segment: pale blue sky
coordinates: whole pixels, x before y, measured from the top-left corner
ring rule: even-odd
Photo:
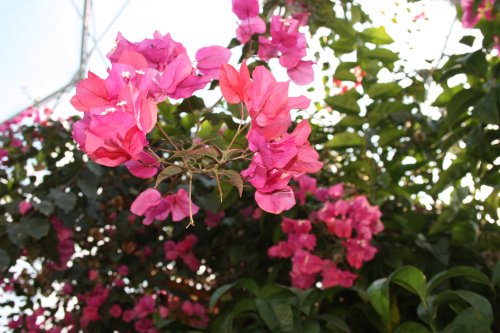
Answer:
[[[0,86],[2,105],[0,113],[0,121],[7,119],[31,104],[32,100],[42,98],[68,83],[78,68],[81,36],[81,21],[78,11],[82,12],[83,0],[0,0],[0,43],[2,50],[0,57],[2,72],[0,76]],[[201,47],[211,45],[226,45],[234,35],[238,18],[231,13],[231,2],[227,0],[130,0],[93,0],[94,19],[90,26],[95,38],[99,38],[122,7],[128,3],[120,16],[99,42],[101,54],[105,55],[114,45],[115,36],[119,30],[130,40],[137,41],[151,37],[155,30],[165,33],[170,32],[175,40],[184,44],[191,56]],[[106,65],[99,52],[93,52],[88,68],[104,77]],[[69,108],[65,98],[58,108]]]

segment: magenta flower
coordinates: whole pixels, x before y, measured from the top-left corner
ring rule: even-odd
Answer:
[[[248,68],[245,61],[243,61],[240,68],[240,72],[236,71],[234,67],[228,64],[224,65],[221,67],[219,83],[222,94],[228,103],[235,104],[241,102],[247,101],[247,91],[251,84],[250,76]]]
[[[152,223],[154,219],[161,221],[165,220],[170,213],[171,207],[168,201],[163,198],[158,190],[149,188],[142,192],[134,201],[131,206],[130,211],[134,214],[138,216],[144,216],[143,224],[148,225]]]
[[[266,29],[266,25],[264,21],[258,16],[253,16],[255,17],[250,17],[245,19],[240,22],[238,27],[236,31],[236,37],[241,44],[246,44],[254,34],[259,34],[264,33]]]
[[[133,310],[135,318],[142,319],[155,312],[155,299],[150,295],[145,295],[137,302]]]
[[[119,318],[121,316],[122,312],[122,311],[121,307],[117,304],[113,304],[109,310],[110,317],[111,316],[115,318]]]
[[[259,15],[259,5],[258,0],[232,0],[232,11],[237,15],[240,20],[244,20],[250,17],[254,17]]]
[[[130,160],[124,164],[129,171],[135,176],[139,178],[143,178],[145,179],[150,178],[156,175],[158,171],[159,164],[158,160],[146,152],[142,151],[139,155],[137,160]]]
[[[202,74],[207,76],[213,79],[219,79],[219,73],[222,65],[227,64],[231,56],[231,51],[225,47],[217,46],[208,46],[210,47],[205,47],[198,50],[195,57],[197,62],[197,68]]]
[[[24,216],[25,215],[32,209],[32,205],[29,201],[25,200],[19,202],[18,207],[20,214]]]

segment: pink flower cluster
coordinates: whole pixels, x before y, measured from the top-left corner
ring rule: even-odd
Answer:
[[[258,55],[263,61],[268,61],[272,58],[279,57],[279,62],[283,67],[287,69],[287,73],[293,82],[300,85],[305,85],[311,83],[314,79],[313,62],[302,60],[307,54],[307,47],[305,34],[298,31],[300,25],[299,21],[293,18],[284,19],[276,15],[272,17],[270,32],[271,40],[263,36],[259,36],[259,44]]]
[[[494,12],[496,0],[482,0],[476,12],[474,9],[474,0],[461,0],[460,4],[462,8],[463,13],[462,18],[462,24],[464,28],[472,28],[478,23],[481,18],[483,18],[489,21],[494,20],[495,16]]]
[[[293,192],[288,183],[293,177],[297,177],[305,173],[314,173],[320,170],[323,164],[318,161],[319,155],[310,145],[308,138],[311,131],[309,123],[305,120],[298,124],[292,133],[286,132],[291,125],[290,110],[306,108],[310,101],[303,96],[295,97],[288,97],[289,82],[277,82],[271,72],[262,66],[257,66],[253,72],[251,81],[247,65],[243,63],[239,73],[231,65],[223,65],[221,70],[220,87],[223,95],[229,103],[245,103],[253,124],[247,135],[250,150],[255,153],[248,169],[242,171],[241,175],[249,181],[252,186],[256,188],[255,199],[261,209],[271,213],[278,214],[295,206],[295,200]]]
[[[164,243],[165,258],[172,261],[178,259],[182,259],[185,264],[194,272],[196,272],[200,266],[200,262],[195,256],[193,252],[193,247],[198,243],[198,239],[195,235],[191,234],[187,236],[186,235],[185,239],[176,243],[170,240]]]
[[[243,44],[246,44],[254,34],[259,34],[264,33],[266,29],[266,25],[264,21],[259,17],[259,5],[258,0],[232,0],[232,7],[233,13],[235,13],[241,21],[239,23],[236,33],[238,41]]]
[[[144,216],[143,224],[147,225],[151,224],[154,220],[164,221],[171,213],[173,222],[177,222],[182,220],[185,218],[190,216],[190,211],[194,216],[200,208],[190,201],[188,194],[184,189],[179,189],[176,194],[170,195],[163,197],[159,191],[155,189],[149,188],[139,194],[132,204],[130,210],[134,214],[138,216]]]
[[[311,233],[312,227],[310,220],[295,220],[287,218],[283,218],[282,225],[282,230],[288,236],[286,241],[282,241],[268,250],[268,255],[272,258],[291,258],[292,264],[292,269],[290,273],[291,281],[293,287],[304,289],[312,287],[316,281],[317,276],[321,274],[323,277],[322,282],[324,287],[326,288],[338,285],[346,287],[350,287],[354,282],[356,275],[348,271],[337,268],[334,261],[328,259],[324,259],[310,252],[316,248],[316,236]]]
[[[157,120],[157,103],[168,97],[175,98],[186,98],[191,96],[195,91],[205,87],[207,83],[218,76],[217,68],[228,61],[231,54],[229,50],[216,46],[200,49],[197,54],[198,68],[195,69],[182,44],[175,42],[168,34],[164,36],[157,32],[152,39],[146,39],[138,43],[132,43],[118,33],[116,48],[108,56],[112,64],[106,79],[102,79],[90,71],[88,77],[77,84],[76,93],[70,102],[78,110],[84,112],[84,118],[73,125],[73,137],[82,150],[97,163],[108,166],[116,166],[131,160],[140,161],[152,168],[142,149],[147,145],[146,134],[152,130]],[[138,168],[137,164],[131,168]]]
[[[71,259],[74,252],[73,230],[65,226],[64,226],[63,222],[53,216],[51,219],[52,226],[56,232],[58,242],[57,247],[59,255],[59,263],[52,263],[51,267],[56,270],[65,270],[67,266],[67,262]]]
[[[32,209],[32,205],[29,201],[25,200],[19,202],[18,207],[19,213],[24,216],[25,215]]]
[[[100,307],[105,303],[109,295],[110,291],[108,288],[105,288],[101,285],[96,285],[93,290],[79,296],[80,300],[85,303],[82,312],[80,319],[80,326],[85,329],[90,323],[97,321],[101,319],[99,312]]]
[[[258,39],[259,44],[258,55],[262,60],[267,61],[273,58],[278,58],[281,65],[287,69],[287,73],[293,82],[300,85],[305,85],[311,83],[314,79],[313,62],[302,60],[307,54],[307,48],[305,34],[298,31],[299,26],[307,23],[308,13],[301,8],[293,17],[285,19],[276,15],[272,17],[270,30],[271,40],[261,35]],[[263,20],[259,16],[259,5],[257,0],[233,0],[233,12],[242,20],[239,24],[238,28],[236,32],[237,38],[242,44],[246,44],[250,39],[253,34],[263,34],[266,30],[266,26]],[[293,4],[289,1],[289,5]]]
[[[122,320],[127,323],[134,321],[134,328],[137,332],[144,333],[155,333],[159,330],[154,327],[154,323],[152,316],[157,312],[161,318],[174,317],[180,317],[185,318],[188,324],[194,327],[206,327],[208,324],[208,317],[205,309],[201,304],[194,302],[188,300],[181,302],[179,298],[169,294],[167,297],[168,305],[156,305],[158,298],[153,295],[145,295],[141,297],[132,309],[124,310],[118,304],[114,304],[109,310],[112,317],[118,318],[121,316]]]
[[[154,323],[151,317],[156,311],[156,303],[155,298],[151,295],[145,295],[140,298],[132,309],[126,310],[122,312],[121,308],[118,304],[114,304],[110,309],[110,315],[114,317],[119,317],[121,313],[123,321],[128,323],[135,320],[134,324],[134,328],[137,332],[144,333],[156,333],[159,331],[154,327]],[[163,313],[164,317],[168,316],[168,310],[167,313]]]
[[[371,206],[365,196],[358,196],[348,201],[334,196],[329,196],[322,209],[317,214],[318,219],[326,225],[328,231],[342,240],[347,253],[347,261],[350,266],[359,269],[364,262],[372,260],[377,252],[376,248],[370,244],[374,234],[380,233],[385,228],[380,220],[381,214],[378,206]]]
[[[282,230],[287,236],[287,241],[282,241],[268,250],[268,255],[272,258],[291,258],[292,268],[290,274],[292,286],[303,289],[312,287],[318,276],[322,275],[322,284],[324,288],[336,286],[349,287],[353,285],[357,275],[348,270],[339,269],[338,264],[342,258],[337,254],[327,254],[334,259],[325,259],[312,253],[316,247],[317,238],[312,232],[312,223],[324,223],[329,234],[339,238],[346,253],[346,260],[348,265],[357,269],[361,268],[362,264],[370,260],[375,256],[377,249],[369,243],[374,235],[382,231],[384,227],[380,220],[381,214],[378,207],[370,205],[365,197],[359,195],[351,200],[340,199],[344,193],[342,184],[334,185],[328,188],[317,188],[315,179],[305,175],[298,178],[299,189],[296,193],[297,198],[300,202],[304,202],[308,193],[314,196],[325,204],[319,211],[311,213],[310,220],[295,220],[288,218],[282,218]]]
[[[16,319],[12,319],[8,322],[7,327],[17,332],[38,333],[46,332],[47,333],[76,332],[73,319],[69,313],[66,314],[62,321],[52,316],[48,316],[44,308],[40,307],[35,309],[32,314],[21,315]]]

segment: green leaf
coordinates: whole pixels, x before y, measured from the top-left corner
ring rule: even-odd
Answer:
[[[500,261],[497,261],[492,270],[492,272],[491,281],[493,285],[497,285],[500,280]]]
[[[391,274],[389,278],[391,282],[395,283],[403,287],[409,291],[419,296],[422,302],[425,302],[427,295],[427,287],[426,278],[424,274],[418,269],[412,266],[405,266],[398,269]]]
[[[244,278],[229,284],[227,284],[220,287],[213,293],[209,302],[209,308],[212,309],[216,304],[222,295],[228,291],[233,288],[244,288],[248,290],[257,296],[259,293],[259,287],[253,279],[248,278]]]
[[[277,332],[280,328],[280,323],[268,301],[261,299],[257,299],[256,302],[257,309],[260,316],[271,331],[272,332]]]
[[[359,114],[360,108],[357,102],[357,99],[351,95],[339,95],[328,97],[325,100],[326,103],[335,110],[341,112],[355,114]]]
[[[486,96],[480,99],[473,109],[472,115],[484,123],[497,125],[500,124],[500,120],[499,111],[497,100],[497,94],[495,89],[491,89]]]
[[[384,321],[388,321],[390,317],[390,306],[389,293],[388,282],[389,282],[387,278],[383,278],[374,281],[370,286],[367,291],[370,302],[375,310],[383,317]]]
[[[346,322],[341,318],[337,316],[330,314],[321,314],[316,317],[317,318],[324,321],[328,324],[328,326],[332,327],[341,332],[349,333],[351,332]]]
[[[328,28],[332,29],[333,30],[339,35],[343,37],[349,38],[353,39],[356,35],[356,32],[352,26],[347,20],[334,17],[333,17],[328,20],[327,24]]]
[[[294,319],[292,310],[291,305],[288,298],[282,297],[277,298],[272,298],[268,301],[275,315],[278,320],[280,328],[282,332],[289,332],[293,331],[294,327]]]
[[[231,184],[235,186],[238,190],[240,197],[242,196],[243,188],[243,181],[241,177],[240,173],[237,172],[233,170],[224,170],[220,173],[224,176],[227,177]]]
[[[376,28],[368,28],[361,32],[360,36],[364,41],[372,43],[377,45],[388,44],[392,43],[394,41],[387,33],[384,27],[380,27]]]
[[[65,211],[66,213],[72,210],[75,206],[77,201],[77,197],[74,193],[70,192],[67,193],[55,188],[51,188],[49,193],[49,197],[53,200],[54,204]]]
[[[163,181],[169,178],[182,172],[183,171],[182,168],[181,168],[177,166],[168,166],[159,173],[156,180],[155,187],[159,187],[157,186]]]
[[[325,144],[325,147],[331,149],[343,149],[351,147],[364,147],[366,144],[365,139],[356,133],[346,132],[341,132],[334,135],[333,139],[329,141]]]
[[[481,98],[483,94],[481,91],[472,89],[463,89],[452,97],[450,103],[448,104],[446,117],[445,119],[449,126],[454,126],[462,121],[462,117],[466,115],[467,110],[473,105]]]
[[[356,79],[355,75],[350,71],[357,66],[357,62],[341,62],[337,67],[333,76],[334,79],[342,81],[349,81],[356,82]]]
[[[54,210],[54,204],[51,202],[46,200],[42,200],[39,202],[34,202],[32,203],[34,208],[39,211],[43,214],[47,216],[48,216],[52,214]]]
[[[430,292],[436,288],[440,284],[446,280],[451,278],[458,277],[462,277],[475,282],[483,284],[489,286],[490,284],[489,278],[483,273],[475,268],[468,266],[457,266],[439,273],[434,276],[428,283],[428,291]]]
[[[366,92],[370,98],[375,99],[386,99],[395,97],[402,92],[402,88],[397,83],[393,82],[387,83],[377,83],[372,85],[368,88]]]
[[[372,50],[371,50],[367,48],[363,48],[362,55],[363,56],[369,59],[375,59],[380,61],[387,66],[387,65],[391,65],[398,60],[399,60],[399,58],[398,54],[392,51],[385,48],[378,47]]]
[[[355,40],[352,38],[341,38],[338,40],[333,42],[333,43],[330,47],[338,54],[344,54],[353,52],[356,44]]]
[[[0,273],[2,273],[9,268],[10,260],[10,258],[8,254],[4,249],[0,249]]]
[[[464,290],[451,291],[447,290],[435,297],[432,303],[434,318],[439,308],[443,304],[450,304],[459,301],[464,301],[471,305],[471,307],[463,311],[447,326],[446,330],[454,329],[458,327],[466,327],[472,332],[488,332],[494,318],[491,305],[485,297],[470,291]]]
[[[28,237],[26,225],[24,223],[18,222],[16,223],[10,223],[6,225],[7,227],[7,233],[9,240],[20,248],[23,247]]]
[[[36,239],[39,239],[46,236],[48,234],[50,227],[50,225],[47,219],[41,218],[27,218],[23,217],[19,222],[25,225],[27,234]]]
[[[398,327],[394,333],[429,333],[430,331],[428,328],[421,324],[416,322],[405,322]]]

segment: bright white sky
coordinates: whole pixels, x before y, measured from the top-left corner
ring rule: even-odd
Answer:
[[[42,98],[66,84],[78,68],[81,27],[80,17],[84,0],[1,0],[0,5],[0,44],[3,50],[0,56],[3,66],[0,84],[2,95],[2,108],[0,112],[0,121],[7,119],[31,104],[33,100]],[[163,33],[170,32],[175,40],[184,44],[191,56],[201,47],[212,45],[226,46],[235,33],[237,18],[231,11],[231,0],[191,0],[173,1],[151,0],[117,0],[113,1],[93,1],[91,28],[94,38],[99,40],[99,49],[93,53],[88,67],[103,77],[108,63],[103,57],[114,45],[116,33],[120,30],[130,41],[138,41],[151,36],[155,29]],[[388,31],[400,45],[396,48],[417,68],[428,66],[423,60],[438,58],[455,15],[455,10],[447,0],[425,0],[411,5],[409,13],[406,0],[359,0],[370,14],[376,24],[385,24]],[[455,51],[459,50],[458,41],[464,33],[458,22],[454,27],[448,46]],[[68,98],[63,98],[58,107],[60,113],[71,109],[67,102]],[[424,11],[426,18],[412,23],[413,16]],[[304,88],[293,88],[294,93],[307,93]],[[278,79],[286,80],[286,75],[278,70]],[[121,13],[111,27],[106,31],[110,23],[120,11]],[[395,14],[398,19],[397,24],[389,21]],[[235,54],[230,62],[235,62],[240,54]]]

